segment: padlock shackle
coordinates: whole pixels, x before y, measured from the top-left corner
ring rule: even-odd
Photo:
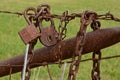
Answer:
[[[51,24],[50,23],[50,27],[53,27],[55,30],[55,26],[54,21],[51,17],[49,20]],[[39,26],[41,30],[43,28],[42,21],[45,19],[39,19]]]
[[[37,10],[33,7],[30,7],[24,10],[24,17],[27,22],[29,25],[32,24],[32,23],[29,18],[28,16],[28,12],[31,11],[32,11],[36,14],[35,15],[37,14]]]

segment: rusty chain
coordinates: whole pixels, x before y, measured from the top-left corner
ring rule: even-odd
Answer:
[[[70,20],[69,19],[67,16],[68,16],[68,11],[66,11],[63,13],[63,17],[61,17],[60,22],[58,29],[59,35],[59,39],[60,41],[64,39],[66,37],[67,29],[66,27]]]
[[[31,72],[30,65],[28,63],[27,68],[27,74],[26,72],[25,80],[30,80]]]
[[[101,55],[101,51],[99,50],[100,51],[93,52],[92,57],[93,58],[96,60],[93,60],[93,68],[91,72],[91,76],[92,80],[100,80],[100,63]],[[100,29],[101,25],[99,21],[95,20],[93,20],[91,24],[91,29],[92,27],[93,31]]]
[[[73,54],[72,60],[72,64],[71,62],[68,78],[68,80],[76,80],[76,75],[78,72],[81,59],[82,52],[83,50],[83,46],[85,42],[86,32],[87,27],[91,22],[93,19],[96,19],[97,15],[95,12],[91,11],[87,11],[89,10],[85,11],[84,11],[81,17],[80,23],[81,21],[81,23],[79,32],[77,33],[76,40],[75,54]],[[77,55],[78,57],[78,58],[75,62],[75,55]]]
[[[78,73],[80,62],[88,61],[89,60],[93,60],[93,68],[91,74],[91,76],[92,80],[100,80],[100,60],[108,59],[116,57],[120,57],[119,55],[117,56],[107,57],[101,58],[101,51],[93,52],[92,58],[84,60],[81,60],[81,55],[83,50],[83,46],[85,41],[86,33],[87,26],[91,23],[91,27],[93,30],[94,31],[100,29],[100,25],[101,25],[99,21],[95,21],[98,20],[112,20],[120,22],[120,19],[116,17],[112,14],[109,12],[105,14],[98,15],[98,14],[92,11],[87,11],[89,10],[82,12],[84,13],[74,13],[69,15],[67,10],[62,15],[52,14],[50,12],[50,6],[46,4],[41,4],[43,5],[39,5],[36,10],[37,12],[37,14],[28,13],[30,21],[33,21],[37,23],[34,23],[35,27],[39,27],[39,20],[44,19],[46,21],[50,21],[50,19],[56,18],[60,20],[59,26],[58,29],[58,35],[57,37],[60,42],[66,37],[67,28],[66,28],[68,23],[72,20],[76,18],[76,17],[81,18],[80,23],[81,23],[80,28],[76,36],[76,42],[75,53],[73,54],[72,61],[68,61],[67,63],[71,63],[68,76],[68,80],[76,80],[76,74]],[[34,55],[33,51],[32,51],[37,42],[37,39],[30,43],[30,46],[29,53],[32,53],[28,60],[29,60],[28,64],[27,65],[27,75],[25,79],[25,80],[29,80],[30,78],[31,72],[30,67],[32,65],[47,65],[48,72],[49,74],[50,80],[52,80],[52,78],[50,74],[50,71],[48,67],[48,64],[63,64],[64,62],[47,63],[47,64],[38,63],[32,64],[30,65],[30,61],[31,62]],[[24,15],[24,13],[16,12],[4,11],[0,11],[0,13],[7,13],[11,14]],[[16,67],[22,66],[24,65],[10,65],[10,67]],[[10,69],[10,80],[11,78],[11,68]],[[0,65],[1,66],[9,66],[7,65]],[[60,53],[60,48],[62,47],[59,47],[59,51]],[[77,60],[75,57],[77,54]],[[40,31],[42,30],[40,29],[39,29]],[[61,58],[62,54],[60,57]],[[99,57],[96,57],[97,56]]]
[[[60,18],[60,21],[58,29],[58,41],[59,49],[58,47],[59,55],[58,53],[59,61],[58,59],[59,63],[58,67],[59,66],[60,69],[61,67],[61,60],[62,56],[61,49],[62,40],[66,37],[67,29],[67,27],[66,29],[68,22],[69,24],[69,19],[67,18],[68,12],[69,11],[65,11],[63,14],[63,17]]]
[[[42,5],[40,5],[37,7],[37,12],[38,12],[38,14],[34,15],[34,19],[36,21],[36,27],[39,27],[39,30],[42,36],[42,30],[41,27],[44,27],[42,25],[42,21],[45,20],[47,22],[47,21],[51,21],[51,20],[53,21],[52,18],[47,18],[46,15],[50,15],[50,6],[46,4],[42,4]],[[50,80],[52,80],[52,77],[50,73],[50,69],[49,69],[48,63],[44,63],[44,65],[46,64],[48,73]],[[51,27],[54,24],[51,22]],[[48,28],[43,28],[43,31]],[[41,16],[44,16],[44,17],[41,17]],[[45,35],[43,37],[44,37]],[[41,42],[42,43],[42,41]],[[44,17],[45,17],[45,18]],[[43,32],[44,33],[44,32]],[[45,32],[46,33],[46,32]],[[40,38],[39,38],[40,39]]]

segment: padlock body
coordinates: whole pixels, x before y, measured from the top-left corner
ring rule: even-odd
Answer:
[[[27,44],[38,38],[40,35],[39,31],[37,30],[34,24],[30,24],[29,26],[23,29],[19,32],[18,33],[21,38],[25,44]]]
[[[43,45],[48,47],[51,46],[55,45],[57,43],[57,39],[58,35],[56,30],[52,27],[48,27],[44,28],[42,26],[41,31],[41,33],[40,40]]]

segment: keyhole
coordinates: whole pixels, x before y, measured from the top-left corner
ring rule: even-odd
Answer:
[[[47,38],[50,43],[52,41],[52,37],[51,36],[47,36],[49,37]]]

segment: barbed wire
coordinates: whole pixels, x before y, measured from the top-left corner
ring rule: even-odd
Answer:
[[[108,13],[103,14],[99,14],[97,18],[97,19],[102,20],[113,20],[119,22],[120,22],[120,18],[115,17],[114,15],[109,12],[111,11],[106,12]],[[21,12],[16,12],[8,11],[0,10],[0,14],[1,13],[13,14],[21,16],[25,14]],[[61,17],[65,17],[63,15],[51,14],[50,15],[44,16],[43,15],[40,17],[49,18],[56,18],[60,19]],[[66,16],[67,17],[69,18],[69,20],[75,19],[73,18],[77,17],[81,17],[81,14],[83,13],[73,13]],[[28,15],[34,15],[30,13],[29,13]]]

